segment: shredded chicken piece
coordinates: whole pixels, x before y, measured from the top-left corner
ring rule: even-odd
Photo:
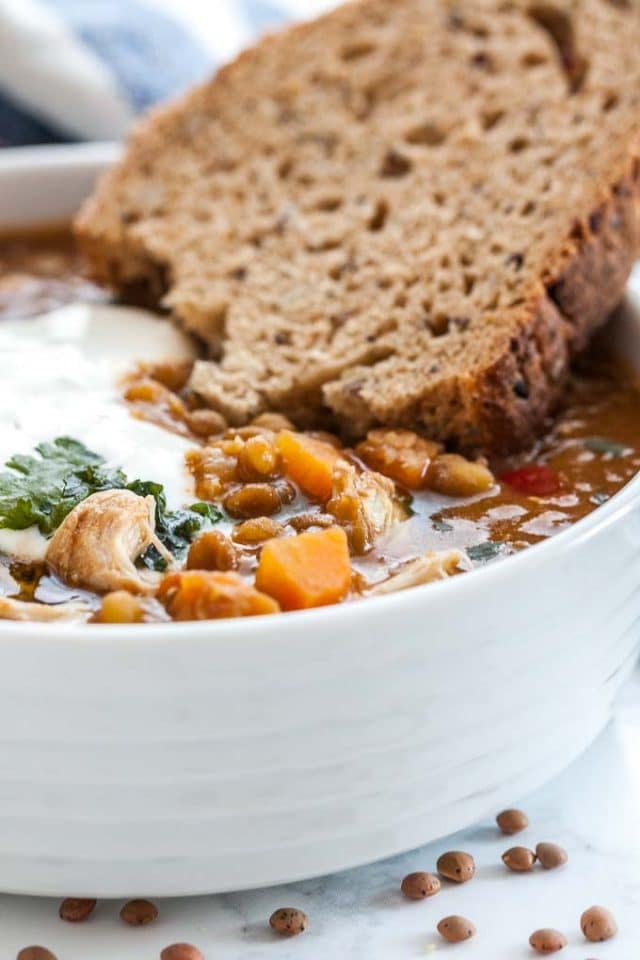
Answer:
[[[463,570],[466,557],[462,551],[455,549],[445,551],[429,552],[423,556],[404,565],[399,572],[378,584],[368,591],[368,596],[389,594],[438,580],[445,579]]]
[[[155,502],[153,496],[141,497],[130,491],[118,489],[103,491],[93,494],[76,506],[61,524],[51,540],[46,555],[47,563],[64,582],[101,593],[124,589],[138,593],[151,593],[160,579],[150,571],[140,571],[133,562],[152,544],[164,558],[171,562],[173,558],[155,534]]]
[[[326,506],[327,512],[333,515],[347,533],[352,550],[356,553],[364,553],[373,546],[374,540],[395,523],[406,518],[406,511],[395,495],[395,487],[393,481],[374,471],[364,470],[359,473],[354,466],[343,460],[338,460],[333,470],[333,486],[332,495]]]
[[[71,601],[53,605],[51,604],[21,601],[14,598],[0,597],[0,620],[43,622],[60,621],[80,619],[85,619],[90,612],[90,608],[84,603],[77,601]]]

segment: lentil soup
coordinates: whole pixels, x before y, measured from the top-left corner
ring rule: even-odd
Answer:
[[[10,450],[0,480],[0,618],[128,623],[263,615],[366,598],[456,575],[526,548],[566,528],[603,503],[624,486],[640,468],[640,392],[633,376],[607,355],[601,339],[573,373],[562,408],[532,452],[502,462],[464,457],[408,430],[374,430],[350,448],[331,432],[301,432],[281,414],[261,414],[250,426],[234,427],[190,389],[190,372],[198,351],[194,345],[151,359],[133,349],[108,386],[113,395],[101,429],[108,430],[115,409],[126,425],[109,445],[99,432],[94,445],[77,436],[74,418],[42,433],[37,443]],[[87,311],[108,310],[95,323],[113,325],[119,306],[102,307],[106,295],[87,281],[67,231],[58,230],[0,240],[0,342],[6,330],[31,330],[32,317],[57,316],[56,339],[72,335],[79,317],[58,312],[63,306],[84,303]],[[131,475],[131,460],[119,457],[118,436],[135,447],[150,475]],[[161,450],[160,458],[145,457],[147,441]],[[145,317],[151,337],[161,321]],[[136,318],[126,313],[123,340]],[[16,420],[20,421],[22,396],[16,397]]]

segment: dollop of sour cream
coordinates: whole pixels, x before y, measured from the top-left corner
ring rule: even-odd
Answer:
[[[31,454],[38,443],[69,435],[103,456],[109,465],[121,468],[129,478],[163,483],[169,507],[174,509],[194,500],[193,482],[185,467],[185,453],[194,443],[132,416],[120,393],[119,380],[139,362],[189,359],[196,355],[191,341],[167,320],[137,309],[106,305],[74,304],[35,318],[0,322],[0,469],[14,453]],[[35,526],[19,532],[0,528],[0,551],[24,560],[43,559],[48,543]]]

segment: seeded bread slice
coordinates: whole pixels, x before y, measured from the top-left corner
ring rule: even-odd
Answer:
[[[411,426],[462,448],[510,449],[530,442],[562,392],[571,359],[620,299],[640,242],[640,0],[357,0],[314,22],[268,37],[187,97],[150,116],[134,133],[123,161],[107,174],[77,220],[77,233],[97,279],[126,295],[141,294],[169,309],[207,344],[212,360],[195,365],[192,387],[237,425],[266,409],[281,410],[303,425],[333,420],[354,435],[376,424]]]

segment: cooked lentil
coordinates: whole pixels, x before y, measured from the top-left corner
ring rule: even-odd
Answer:
[[[187,569],[194,570],[211,570],[226,571],[238,569],[240,559],[240,554],[231,541],[225,534],[218,530],[211,530],[201,533],[192,544],[188,552],[186,564]]]

